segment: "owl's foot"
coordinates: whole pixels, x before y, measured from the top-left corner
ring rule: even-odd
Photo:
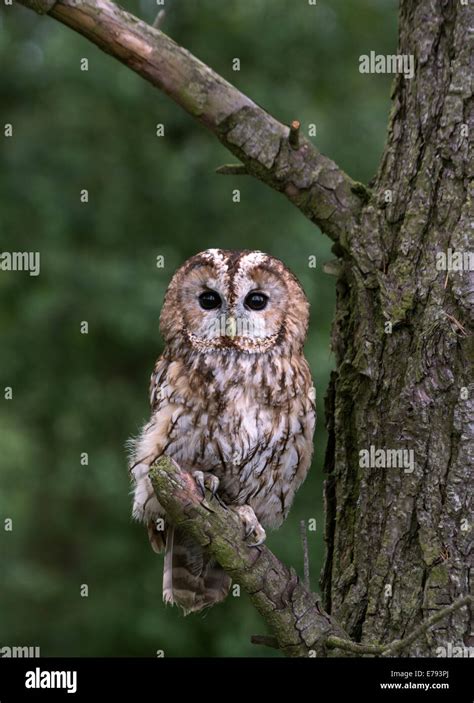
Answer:
[[[191,472],[191,473],[201,493],[203,498],[205,497],[205,489],[207,488],[211,493],[213,497],[215,497],[220,483],[218,477],[208,472],[204,472],[199,470],[195,470]]]
[[[252,541],[248,541],[249,546],[257,547],[264,543],[266,538],[266,532],[258,520],[253,509],[248,505],[241,506],[232,506],[232,510],[238,515],[244,526],[244,535],[245,541],[252,537]]]

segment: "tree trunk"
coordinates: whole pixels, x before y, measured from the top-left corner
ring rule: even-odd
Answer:
[[[406,631],[462,594],[469,593],[468,549],[472,533],[468,508],[469,483],[472,479],[472,383],[469,391],[470,338],[466,335],[472,312],[473,282],[469,272],[437,270],[437,252],[468,252],[468,234],[472,224],[472,176],[468,132],[473,130],[472,57],[469,45],[469,26],[473,26],[474,10],[458,2],[402,1],[400,19],[399,54],[414,54],[417,68],[413,80],[397,77],[393,91],[393,104],[386,149],[373,188],[374,198],[364,207],[358,228],[351,232],[348,249],[338,251],[344,261],[337,285],[337,309],[332,342],[337,361],[327,396],[327,421],[330,435],[325,470],[327,560],[322,579],[325,606],[355,640],[386,642],[403,636]],[[407,653],[413,656],[435,655],[437,646],[467,644],[471,628],[468,610],[463,609],[415,642]],[[414,469],[364,467],[360,452],[372,446],[376,449],[413,449]]]

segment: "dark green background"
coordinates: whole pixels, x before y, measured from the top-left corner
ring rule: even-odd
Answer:
[[[164,655],[272,655],[250,644],[250,635],[266,629],[244,594],[200,615],[186,617],[161,602],[162,559],[151,552],[143,526],[132,523],[124,442],[148,418],[148,377],[161,346],[157,323],[164,291],[175,269],[189,256],[208,247],[257,248],[282,258],[301,280],[313,306],[307,352],[318,394],[318,421],[314,465],[286,523],[267,543],[284,561],[302,572],[299,520],[316,517],[318,531],[309,535],[314,589],[323,563],[322,467],[325,445],[323,399],[333,359],[329,344],[335,279],[322,272],[323,263],[333,258],[328,240],[280,195],[253,179],[216,176],[216,166],[234,160],[217,141],[164,95],[69,29],[20,7],[6,7],[1,3],[0,76],[0,251],[40,251],[41,276],[0,271],[1,308],[0,405],[0,646],[40,645],[42,656],[61,655]],[[359,54],[396,52],[396,2],[377,0],[323,2],[312,8],[305,0],[168,0],[165,31],[284,122],[299,118],[306,133],[309,122],[317,125],[316,145],[358,180],[368,181],[374,174],[382,150],[390,104],[391,76],[363,75],[358,72]],[[151,23],[158,9],[154,0],[126,3],[127,8]],[[13,123],[14,138],[3,137],[3,123]],[[81,204],[79,195],[82,188],[89,189],[89,204]],[[166,137],[156,137],[156,123],[165,123]],[[232,188],[241,189],[241,203],[232,203]],[[13,400],[4,400],[3,387],[13,386]],[[80,466],[80,452],[89,452],[89,466]],[[241,72],[232,71],[232,58],[241,58]],[[79,70],[82,57],[89,58],[89,72]],[[82,320],[89,322],[89,335],[79,334]],[[164,270],[154,266],[158,255],[165,256]],[[13,532],[3,530],[6,518],[13,518]],[[80,597],[81,583],[89,586],[89,598]],[[317,269],[307,266],[311,255],[317,255]]]

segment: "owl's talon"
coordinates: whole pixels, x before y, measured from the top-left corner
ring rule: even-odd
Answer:
[[[246,540],[249,538],[253,531],[253,527],[251,525],[247,525],[247,527],[244,522],[244,539]]]
[[[192,472],[192,475],[200,492],[203,500],[205,496],[205,492],[204,473],[201,471],[196,470]]]
[[[251,543],[249,543],[249,546],[253,547],[257,547],[257,548],[264,544],[264,543],[266,539],[266,533],[263,527],[259,524],[259,525],[251,534],[255,534],[255,539],[256,540]]]
[[[222,499],[217,492],[214,496],[219,505],[226,510],[228,509],[228,507],[227,505]]]
[[[205,492],[206,488],[210,491],[213,497],[215,497],[220,483],[218,477],[210,473],[205,472],[198,470],[192,471],[192,475],[202,495],[203,500],[205,497]]]
[[[208,487],[213,497],[216,497],[220,482],[218,478],[215,476],[211,474],[207,474],[207,478],[209,482],[209,483]]]
[[[260,551],[262,550],[258,549],[263,545],[266,539],[266,533],[263,529],[263,536],[257,541],[250,544],[248,545],[251,547],[256,548]]]
[[[258,547],[264,543],[266,539],[266,532],[260,523],[252,508],[246,504],[242,506],[231,506],[235,513],[236,512],[243,524],[244,530],[244,538],[246,542],[252,535],[254,538],[252,542],[248,542],[248,546],[254,547]]]

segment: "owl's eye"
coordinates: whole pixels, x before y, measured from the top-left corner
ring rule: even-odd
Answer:
[[[263,310],[266,306],[268,301],[268,297],[264,294],[259,292],[250,292],[246,297],[244,303],[246,307],[252,310],[258,311]]]
[[[208,290],[200,294],[199,299],[200,306],[205,310],[210,310],[215,309],[220,307],[222,302],[219,294],[214,291]]]

